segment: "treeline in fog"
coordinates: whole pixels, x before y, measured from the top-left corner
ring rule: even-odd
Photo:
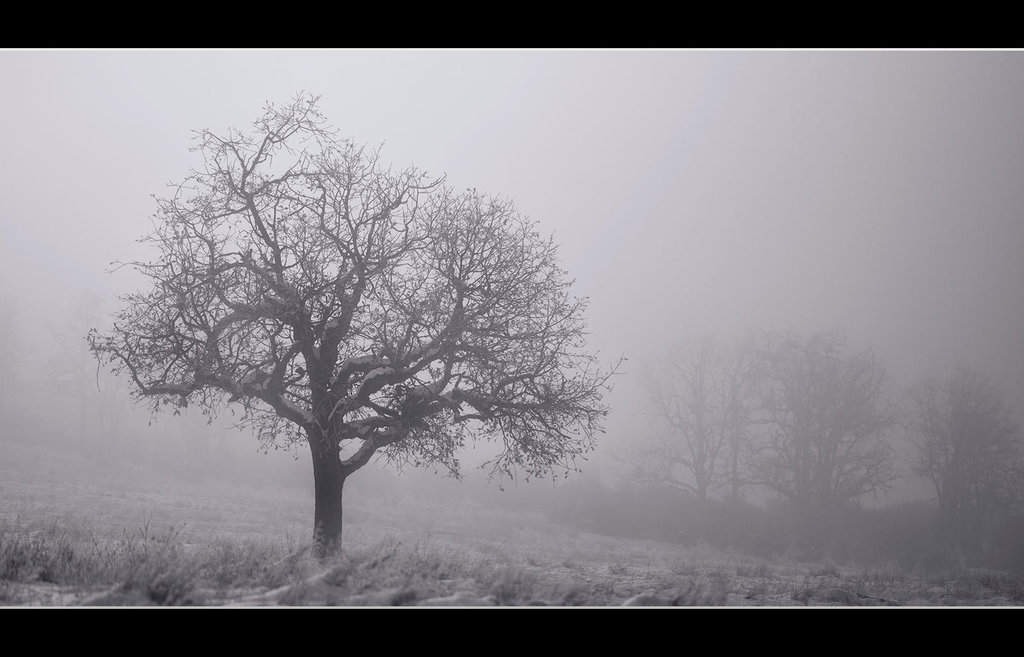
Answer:
[[[728,344],[708,337],[679,344],[642,372],[646,402],[636,434],[618,441],[619,475],[611,484],[592,480],[567,487],[553,516],[593,531],[715,545],[763,556],[784,554],[813,559],[827,558],[864,563],[894,562],[906,567],[986,566],[1024,571],[1024,468],[1021,427],[998,387],[985,374],[963,364],[943,378],[896,389],[889,380],[884,362],[871,350],[854,350],[840,331],[802,335],[791,332],[765,333]],[[920,500],[891,500],[888,495],[896,486],[915,480],[926,493]]]

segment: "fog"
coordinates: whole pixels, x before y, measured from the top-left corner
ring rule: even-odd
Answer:
[[[112,270],[111,262],[153,257],[137,239],[150,230],[154,199],[201,162],[189,149],[193,130],[246,128],[267,102],[284,102],[302,90],[320,95],[321,110],[340,131],[360,143],[381,144],[383,161],[444,174],[455,189],[471,187],[510,198],[561,245],[561,263],[575,280],[575,293],[589,298],[590,345],[606,363],[628,358],[614,384],[606,430],[583,472],[611,478],[625,440],[644,430],[644,395],[637,376],[675,343],[694,335],[736,336],[760,330],[842,330],[856,349],[872,348],[886,364],[896,391],[965,363],[990,376],[1017,414],[1024,406],[1024,122],[1024,52],[1005,51],[195,50],[8,50],[0,53],[2,156],[0,160],[0,298],[15,316],[27,354],[6,408],[8,431],[32,428],[25,418],[38,417],[52,439],[74,440],[81,426],[101,427],[96,405],[89,418],[46,378],[56,327],[82,328],[82,303],[104,315],[116,309],[114,297],[142,284],[130,268]],[[141,410],[120,428],[171,463],[214,439],[163,418],[152,428]],[[232,433],[222,455],[255,465],[252,439]],[[289,482],[308,476],[308,454],[298,451],[296,460],[276,458]],[[86,361],[90,389],[119,390]],[[896,492],[928,495],[909,483]]]

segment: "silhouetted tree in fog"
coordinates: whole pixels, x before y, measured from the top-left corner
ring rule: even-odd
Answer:
[[[1024,463],[1022,459],[1021,426],[1012,419],[1010,410],[1001,399],[997,388],[985,377],[967,366],[960,366],[948,380],[925,382],[914,391],[915,410],[912,427],[917,437],[918,458],[915,470],[931,482],[935,490],[945,537],[956,547],[968,553],[976,550],[983,534],[984,522],[995,513],[1018,510],[1024,496]]]
[[[86,293],[81,296],[78,303],[63,316],[56,319],[48,318],[46,328],[48,335],[47,345],[50,349],[45,360],[42,378],[49,389],[58,394],[71,400],[76,408],[75,431],[80,441],[84,440],[89,423],[87,419],[89,406],[95,402],[95,384],[90,379],[90,375],[96,373],[96,364],[82,335],[99,322],[98,300],[92,294]]]
[[[885,488],[896,476],[893,451],[885,439],[885,434],[895,423],[898,416],[888,396],[885,366],[871,350],[853,353],[847,350],[845,337],[837,332],[821,332],[804,339],[792,334],[770,337],[761,348],[758,364],[761,414],[763,425],[750,465],[753,479],[803,508],[829,509]]]
[[[9,299],[1,299],[0,304],[0,414],[9,408],[12,391],[16,389],[24,375],[23,369],[27,361],[28,355],[28,349],[21,320],[21,313],[15,302]]]
[[[46,323],[47,338],[45,345],[47,350],[40,379],[49,389],[74,405],[76,412],[64,414],[75,426],[74,430],[81,442],[89,434],[102,445],[109,445],[115,440],[125,407],[127,388],[124,379],[99,370],[83,334],[99,323],[102,315],[102,301],[94,292],[86,291],[79,295],[78,301],[61,316],[51,316]]]
[[[570,296],[571,281],[558,264],[557,247],[508,201],[469,190],[458,193],[414,168],[395,172],[381,166],[377,152],[336,136],[319,113],[315,98],[301,97],[284,107],[268,106],[251,133],[200,131],[196,146],[204,165],[159,202],[153,232],[144,240],[156,250],[155,261],[131,263],[150,282],[149,290],[124,296],[113,330],[89,334],[95,356],[132,377],[135,396],[153,398],[153,406],[197,404],[209,414],[231,404],[265,444],[303,440],[311,450],[315,490],[314,549],[322,557],[339,549],[342,529],[342,491],[345,480],[377,454],[395,461],[445,468],[458,477],[458,452],[470,432],[499,441],[504,448],[491,463],[494,473],[524,468],[530,477],[575,469],[575,460],[591,449],[606,409],[601,400],[610,375],[585,348],[585,300]]]
[[[664,358],[645,370],[642,380],[653,423],[649,431],[636,439],[628,457],[633,466],[632,476],[638,481],[669,485],[691,492],[702,503],[712,491],[726,489],[732,499],[738,498],[743,481],[740,464],[749,425],[754,381],[749,348],[745,344],[730,348],[717,343],[711,336],[673,347]]]

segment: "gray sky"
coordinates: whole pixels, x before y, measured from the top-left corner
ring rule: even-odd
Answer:
[[[145,255],[134,241],[148,230],[154,195],[198,162],[189,151],[191,129],[247,127],[267,101],[285,101],[300,90],[321,94],[321,108],[337,128],[360,143],[384,143],[383,160],[446,173],[451,184],[506,195],[561,243],[564,266],[577,278],[577,293],[591,297],[592,343],[608,361],[623,353],[631,359],[614,398],[610,432],[628,432],[635,399],[635,371],[678,336],[706,332],[733,333],[751,329],[844,329],[856,346],[872,346],[884,357],[899,384],[948,372],[959,359],[972,364],[1005,386],[1009,402],[1024,407],[1024,68],[1024,52],[612,51],[490,51],[287,50],[281,51],[1,51],[0,295],[17,299],[39,317],[66,306],[88,289],[102,292],[129,289],[136,281],[130,273],[105,274],[110,261]]]

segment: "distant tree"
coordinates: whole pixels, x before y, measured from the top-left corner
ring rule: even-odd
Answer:
[[[95,436],[102,443],[107,443],[116,438],[125,405],[126,381],[108,371],[100,372],[83,334],[101,321],[103,300],[93,291],[85,290],[80,293],[77,300],[61,315],[50,316],[45,324],[47,350],[40,378],[49,390],[67,399],[77,408],[77,414],[66,413],[66,417],[74,422],[79,440],[85,440],[87,433]]]
[[[899,415],[888,394],[884,364],[871,350],[849,353],[846,338],[838,332],[820,332],[805,339],[790,333],[769,337],[761,347],[758,364],[762,430],[750,462],[753,479],[804,509],[827,510],[887,488],[895,477],[894,452],[885,439],[885,433],[895,425]]]
[[[398,172],[380,166],[378,152],[340,138],[326,123],[313,97],[300,96],[285,106],[268,106],[251,133],[200,131],[195,139],[204,164],[158,203],[153,232],[143,240],[156,249],[155,261],[130,263],[150,282],[149,290],[124,296],[112,330],[90,333],[91,350],[101,361],[131,376],[136,397],[152,399],[153,406],[197,404],[212,415],[230,403],[266,445],[302,441],[311,449],[315,495],[313,546],[320,557],[336,552],[342,540],[342,487],[348,477],[377,455],[396,462],[444,468],[458,477],[458,453],[469,434],[499,441],[503,449],[490,463],[492,473],[509,474],[522,467],[530,477],[570,471],[593,444],[607,410],[602,401],[610,375],[585,348],[585,300],[570,295],[571,280],[558,264],[557,247],[508,201],[469,190],[458,193],[412,167]]]
[[[724,489],[733,500],[738,498],[742,487],[741,456],[751,418],[754,382],[750,348],[744,344],[731,348],[719,344],[713,337],[705,337],[672,347],[665,356],[645,371],[642,379],[649,413],[653,420],[649,432],[639,439],[630,451],[629,458],[633,465],[632,476],[642,482],[664,484],[690,492],[701,502],[706,501],[710,493]]]
[[[1,299],[0,304],[0,413],[9,409],[12,391],[17,389],[24,374],[24,367],[28,359],[29,352],[22,325],[20,308],[12,299]]]
[[[963,552],[972,552],[983,535],[984,522],[997,513],[1018,510],[1024,498],[1024,468],[1021,426],[1012,419],[1010,408],[1004,404],[995,385],[987,378],[966,365],[961,365],[947,380],[922,383],[914,392],[914,415],[912,428],[916,437],[917,455],[916,471],[930,481],[935,491],[945,538]]]

